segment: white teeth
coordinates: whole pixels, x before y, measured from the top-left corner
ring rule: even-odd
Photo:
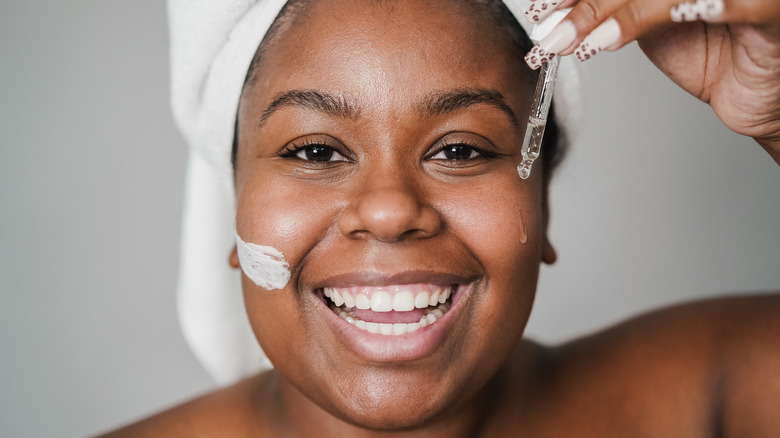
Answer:
[[[448,287],[444,289],[439,298],[439,303],[442,304],[446,302],[450,295],[450,287]]]
[[[367,295],[360,293],[356,295],[355,300],[355,304],[358,309],[366,310],[371,308],[371,302]]]
[[[347,292],[343,292],[342,294],[342,298],[347,308],[351,308],[355,307],[356,303],[356,301],[351,294]]]
[[[449,304],[439,304],[436,308],[428,310],[427,315],[423,316],[419,322],[411,323],[382,323],[368,322],[358,319],[355,315],[354,311],[341,308],[334,305],[330,306],[331,310],[348,323],[362,330],[372,333],[378,333],[384,335],[401,335],[418,330],[434,323],[450,310]]]
[[[388,292],[384,291],[378,291],[372,294],[371,301],[371,310],[377,312],[388,312],[393,310],[393,298]]]
[[[384,290],[379,290],[370,295],[362,293],[352,294],[344,290],[340,291],[335,288],[325,287],[322,294],[328,298],[338,307],[344,306],[348,309],[356,307],[362,310],[370,309],[377,312],[402,311],[410,311],[416,308],[422,309],[431,306],[435,307],[448,301],[453,293],[452,287],[438,288],[432,293],[420,292],[416,295],[405,289],[392,294]]]
[[[415,298],[414,306],[417,308],[424,308],[428,307],[429,303],[429,294],[426,292],[420,292]]]
[[[429,305],[432,306],[436,306],[438,303],[439,298],[441,289],[436,289],[430,296],[429,301]]]
[[[393,298],[393,310],[398,311],[412,311],[415,307],[415,298],[413,294],[409,291],[400,291],[395,294]]]
[[[339,307],[344,304],[344,300],[343,299],[337,290],[333,289],[331,293],[331,299],[337,307]]]
[[[392,295],[387,290],[379,290],[371,294],[358,293],[354,295],[344,290],[340,291],[335,288],[323,288],[323,295],[332,301],[331,310],[348,323],[360,329],[368,332],[390,336],[397,336],[416,331],[434,323],[450,310],[451,305],[448,301],[452,294],[452,287],[437,288],[431,293],[421,291],[416,295],[408,290],[401,290]],[[407,312],[416,309],[427,309],[426,315],[421,318],[419,322],[411,323],[381,323],[369,322],[358,319],[352,309],[355,308],[363,310],[370,309],[375,312],[388,312],[392,311]]]
[[[399,335],[403,334],[407,332],[407,324],[405,323],[396,323],[392,325],[392,334],[395,335]]]
[[[379,323],[379,330],[380,334],[386,335],[390,335],[393,334],[393,324],[381,323]]]

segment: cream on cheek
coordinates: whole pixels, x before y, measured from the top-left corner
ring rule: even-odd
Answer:
[[[241,267],[244,273],[258,286],[268,290],[283,289],[287,284],[290,278],[291,274],[288,263],[285,259],[281,251],[271,246],[267,246],[246,242],[236,232],[235,236],[239,261]]]

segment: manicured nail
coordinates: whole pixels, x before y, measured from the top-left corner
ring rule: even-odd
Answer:
[[[724,4],[722,0],[698,0],[696,1],[686,2],[673,7],[671,10],[671,20],[675,22],[706,21],[714,20],[720,17],[724,10]]]
[[[557,54],[571,46],[576,38],[577,32],[573,23],[569,20],[563,20],[553,28],[551,32],[538,43],[541,49],[551,53]]]
[[[552,1],[546,0],[534,0],[531,4],[530,8],[525,12],[526,19],[531,23],[535,23],[539,22],[545,18],[556,9],[556,8],[561,2],[561,0],[556,0]]]
[[[556,54],[571,46],[576,37],[576,29],[572,22],[568,20],[564,20],[555,27],[549,34],[533,47],[525,57],[527,64],[534,70],[538,69],[543,63],[547,62]]]
[[[581,62],[589,59],[601,51],[609,48],[613,46],[619,41],[621,34],[620,26],[614,18],[610,18],[595,29],[583,41],[574,53]]]
[[[540,44],[536,44],[525,56],[524,58],[529,67],[533,70],[539,69],[543,64],[547,62],[555,56],[555,54],[546,51],[540,48]]]

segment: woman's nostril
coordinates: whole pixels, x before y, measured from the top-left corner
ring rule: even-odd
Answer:
[[[441,220],[439,215],[434,209],[418,198],[411,191],[383,189],[364,193],[351,204],[340,218],[339,225],[342,234],[352,238],[370,236],[382,242],[392,242],[410,238],[422,238],[429,237],[439,232]]]

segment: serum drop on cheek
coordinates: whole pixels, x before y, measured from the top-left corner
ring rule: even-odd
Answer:
[[[239,261],[241,267],[244,273],[257,285],[268,290],[283,289],[287,284],[291,275],[289,265],[280,251],[270,246],[259,245],[243,241],[236,232],[235,236]]]

